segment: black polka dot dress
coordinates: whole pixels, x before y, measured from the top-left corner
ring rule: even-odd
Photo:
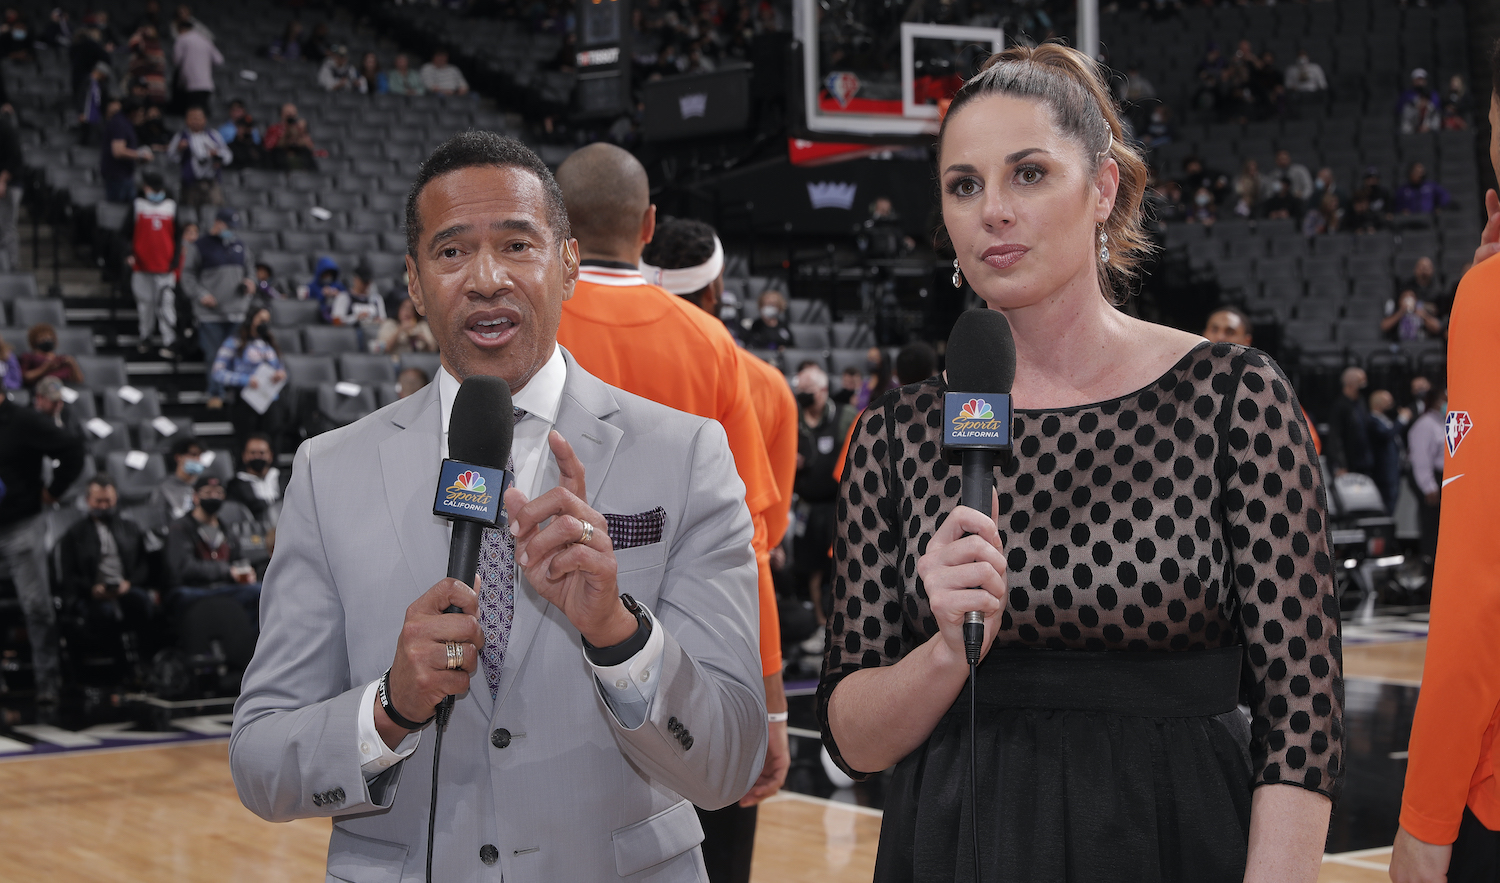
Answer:
[[[1009,596],[999,633],[978,674],[978,807],[969,803],[969,688],[922,746],[898,764],[887,795],[876,880],[973,880],[972,840],[977,825],[985,881],[1234,881],[1244,876],[1252,790],[1262,784],[1285,783],[1334,797],[1341,779],[1343,694],[1338,612],[1326,535],[1324,487],[1300,409],[1283,373],[1259,350],[1204,342],[1143,390],[1107,402],[1065,409],[1015,412],[1015,455],[997,470],[1000,535],[1007,553]],[[933,533],[959,502],[960,472],[940,455],[943,382],[936,378],[891,392],[864,412],[851,443],[837,512],[834,601],[818,705],[825,742],[837,764],[859,779],[869,774],[845,765],[827,722],[828,700],[844,675],[894,663],[938,631],[915,566]],[[1251,709],[1248,725],[1236,702]]]

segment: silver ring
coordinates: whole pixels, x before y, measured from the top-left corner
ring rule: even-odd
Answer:
[[[447,664],[447,670],[456,670],[462,665],[462,650],[461,646],[452,641],[446,642]]]
[[[593,524],[585,520],[581,520],[583,529],[581,538],[578,542],[582,544],[588,544],[594,533],[595,529]]]

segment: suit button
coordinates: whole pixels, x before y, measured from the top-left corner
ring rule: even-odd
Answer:
[[[676,732],[679,725],[678,719],[674,717],[669,718],[667,725],[669,731]]]
[[[498,749],[503,749],[509,746],[512,737],[509,730],[502,728],[492,731],[491,740],[493,746]]]
[[[492,865],[498,860],[499,856],[498,850],[494,845],[486,844],[480,848],[479,855],[481,861],[487,865]]]
[[[682,741],[682,744],[685,750],[690,750],[694,742],[692,735],[685,735]]]
[[[324,801],[324,795],[321,793],[315,793],[311,796],[315,806],[319,806],[323,805]]]
[[[342,802],[345,798],[345,793],[343,788],[339,787],[333,790],[333,796],[336,802]]]

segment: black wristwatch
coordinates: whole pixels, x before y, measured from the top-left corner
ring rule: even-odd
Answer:
[[[390,690],[389,685],[390,669],[387,669],[380,680],[378,688],[378,696],[382,708],[390,719],[399,726],[411,732],[420,729],[432,721],[436,715],[431,716],[426,720],[419,723],[411,721],[400,714],[395,708],[390,698]]]
[[[615,645],[600,648],[592,645],[584,637],[583,644],[587,658],[592,664],[603,667],[618,665],[630,659],[646,646],[651,634],[652,620],[648,613],[628,594],[621,594],[620,599],[626,610],[636,617],[638,623],[636,632],[624,641]]]

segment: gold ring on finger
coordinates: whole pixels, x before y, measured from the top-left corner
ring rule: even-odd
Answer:
[[[447,662],[446,666],[448,670],[454,670],[460,667],[461,663],[461,648],[454,642],[451,641],[446,643]]]
[[[588,544],[593,536],[595,528],[593,524],[585,520],[582,520],[582,534],[579,542],[583,544]]]

